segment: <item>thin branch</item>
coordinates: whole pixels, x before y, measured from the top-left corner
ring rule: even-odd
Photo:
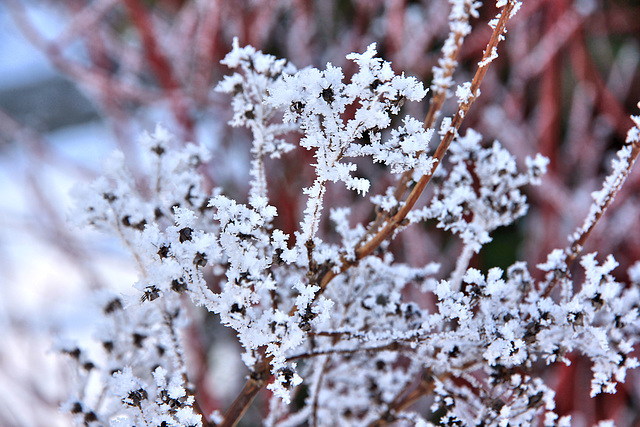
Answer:
[[[286,361],[291,361],[333,354],[352,354],[366,352],[377,352],[391,350],[398,350],[399,348],[405,346],[397,342],[393,341],[388,344],[370,347],[358,347],[347,349],[338,349],[334,348],[309,352],[288,357]],[[408,344],[407,347],[411,347]]]
[[[320,391],[322,384],[330,359],[331,358],[326,358],[322,364],[321,369],[315,388],[313,395],[313,399],[312,412],[311,414],[312,418],[312,427],[317,427],[318,417],[317,415]]]
[[[623,150],[629,146],[630,151],[625,160],[626,164],[623,169],[616,170],[605,179],[602,190],[607,192],[593,204],[583,224],[571,237],[569,246],[565,250],[566,257],[565,261],[566,267],[566,274],[569,274],[570,268],[581,253],[586,242],[595,227],[607,210],[629,175],[637,159],[640,155],[640,138],[638,137],[640,124],[640,117],[632,117],[636,125],[629,132],[626,142],[628,145]],[[561,277],[557,275],[547,285],[543,293],[543,297],[547,297],[560,281]]]
[[[226,413],[222,422],[217,424],[217,427],[234,427],[238,423],[252,403],[258,393],[266,384],[270,375],[269,372],[269,366],[270,358],[267,358],[259,363],[250,375],[242,389]]]
[[[495,27],[482,59],[472,81],[470,89],[472,96],[464,102],[460,104],[450,126],[433,155],[434,164],[430,172],[422,177],[415,186],[398,212],[389,219],[381,230],[376,233],[367,243],[356,249],[356,261],[350,261],[343,259],[342,267],[340,273],[345,271],[360,260],[372,253],[399,228],[405,224],[406,217],[415,204],[433,176],[438,166],[442,161],[447,151],[471,106],[479,94],[479,87],[487,71],[492,57],[498,44],[504,37],[506,25],[512,14],[517,2],[512,0],[508,2],[501,12],[499,20]],[[329,270],[321,280],[321,290],[325,288],[332,279],[339,273]]]

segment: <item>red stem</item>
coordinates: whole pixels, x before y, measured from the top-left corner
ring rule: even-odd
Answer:
[[[194,129],[194,125],[193,120],[189,112],[183,96],[179,93],[180,87],[173,74],[171,65],[158,46],[149,16],[148,12],[144,7],[139,0],[123,0],[126,6],[133,23],[140,34],[147,59],[161,87],[167,94],[177,121],[183,128],[187,139],[193,139]]]

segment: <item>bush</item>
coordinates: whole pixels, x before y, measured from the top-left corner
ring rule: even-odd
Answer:
[[[556,404],[555,374],[573,362],[592,366],[590,394],[615,393],[629,370],[639,365],[633,350],[638,336],[640,263],[628,256],[597,255],[625,244],[627,235],[585,252],[589,239],[626,181],[640,150],[640,117],[632,116],[633,123],[583,221],[560,249],[549,249],[539,227],[558,230],[575,207],[561,200],[552,207],[570,212],[549,214],[543,207],[561,197],[562,186],[553,180],[561,160],[518,148],[516,156],[498,141],[490,142],[466,124],[486,79],[491,94],[498,94],[499,75],[488,75],[521,3],[513,0],[497,0],[498,14],[488,22],[492,33],[469,81],[456,85],[452,79],[471,31],[470,19],[479,17],[479,2],[450,0],[449,27],[428,91],[417,78],[395,73],[390,63],[379,57],[376,43],[346,56],[348,63],[298,69],[291,63],[237,42],[221,62],[232,71],[215,88],[231,100],[231,126],[246,128],[251,136],[250,158],[237,175],[248,178],[246,197],[228,169],[235,166],[234,147],[223,142],[212,147],[184,142],[196,136],[197,121],[193,111],[212,101],[191,89],[207,90],[210,71],[191,81],[163,55],[142,3],[124,1],[131,25],[141,33],[140,42],[179,134],[175,135],[162,125],[138,138],[142,160],[131,165],[121,150],[106,160],[102,178],[74,190],[76,205],[69,217],[78,225],[88,225],[117,237],[131,253],[140,274],[133,293],[121,296],[105,287],[98,292],[100,324],[91,349],[65,342],[58,346],[76,365],[75,389],[62,408],[80,425],[236,425],[260,394],[263,408],[247,417],[269,425],[569,425],[571,409]],[[231,400],[232,382],[207,384],[207,371],[227,369],[247,381]],[[511,254],[490,256],[500,250],[492,236],[509,226],[517,243],[501,238],[509,253],[521,250],[526,262]],[[128,96],[143,105],[144,94],[118,79],[113,98],[123,103]],[[487,116],[481,124],[495,127],[509,112],[479,101]],[[236,371],[219,356],[224,349],[238,353],[248,372]],[[424,121],[410,115],[428,94],[429,106]],[[529,209],[528,193],[538,200],[529,223],[521,221]],[[568,18],[579,19],[590,11],[574,9]],[[224,334],[218,324],[233,329],[235,336]],[[95,70],[94,79],[112,79]],[[58,61],[73,73],[69,62]],[[548,255],[535,261],[542,249]],[[456,105],[444,107],[450,97]]]

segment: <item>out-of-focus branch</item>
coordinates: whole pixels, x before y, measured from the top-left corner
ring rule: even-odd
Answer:
[[[173,74],[171,65],[161,51],[157,41],[157,36],[154,32],[149,14],[139,0],[125,0],[125,4],[133,22],[141,36],[146,56],[149,63],[162,88],[166,91],[171,103],[172,108],[177,121],[182,127],[186,133],[185,138],[189,140],[193,139],[194,126],[193,119],[188,110],[186,99],[180,91],[180,87]]]
[[[8,9],[19,28],[30,42],[44,53],[54,66],[74,80],[90,88],[97,87],[108,87],[122,99],[136,99],[144,103],[149,103],[158,99],[158,95],[150,91],[122,81],[102,70],[85,67],[64,58],[61,47],[57,43],[47,41],[29,19],[23,6],[17,0],[7,0]]]

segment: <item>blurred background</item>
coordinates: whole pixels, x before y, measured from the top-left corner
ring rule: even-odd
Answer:
[[[203,143],[215,154],[204,174],[209,186],[221,186],[228,195],[246,200],[250,140],[247,132],[225,126],[231,115],[228,98],[212,90],[227,70],[219,62],[230,49],[233,38],[279,57],[285,57],[297,66],[343,66],[347,76],[356,70],[344,58],[376,41],[380,56],[392,62],[394,70],[415,76],[428,86],[448,30],[449,3],[444,0],[122,0],[6,0],[0,4],[0,337],[0,426],[69,425],[69,420],[57,410],[71,389],[67,362],[52,350],[59,338],[88,339],[95,319],[91,293],[104,287],[128,294],[137,275],[123,248],[112,238],[68,225],[69,191],[76,183],[91,181],[100,174],[101,161],[116,148],[124,152],[133,172],[140,163],[136,137],[160,121],[182,140]],[[510,227],[494,232],[494,241],[472,260],[476,268],[505,267],[522,258],[533,268],[553,249],[566,247],[568,235],[581,225],[591,203],[590,192],[599,189],[616,150],[622,145],[640,97],[640,3],[635,0],[527,0],[509,27],[508,34],[481,87],[482,94],[463,123],[483,134],[487,143],[497,139],[523,162],[538,151],[550,159],[550,169],[541,187],[529,189],[530,214]],[[640,376],[634,373],[615,395],[589,399],[590,367],[572,355],[573,364],[552,369],[550,382],[557,389],[558,413],[572,414],[575,425],[588,425],[610,417],[622,425],[640,425]],[[241,385],[243,372],[230,336],[216,327],[214,317],[194,310],[196,321],[189,331],[194,373],[206,409],[225,409]],[[592,235],[584,251],[613,254],[619,263],[618,280],[628,281],[627,270],[640,256],[640,172],[636,169]],[[295,150],[280,163],[268,162],[272,202],[280,213],[278,226],[290,233],[296,229],[304,203],[299,190],[311,181],[311,168],[302,167],[312,154]],[[418,266],[434,260],[442,263],[443,278],[452,270],[460,247],[452,238],[428,225],[396,238],[392,246],[399,259]],[[491,32],[487,23],[496,13],[494,1],[483,6],[463,47],[455,79],[458,84],[471,79]],[[332,189],[326,198],[329,206],[353,205],[357,221],[371,219],[371,206],[338,189]],[[369,167],[373,194],[382,191],[393,181],[378,167]],[[405,112],[422,118],[428,103],[405,105]],[[260,417],[260,401],[244,421],[247,426]],[[443,114],[452,114],[457,104],[453,100],[445,104]]]

